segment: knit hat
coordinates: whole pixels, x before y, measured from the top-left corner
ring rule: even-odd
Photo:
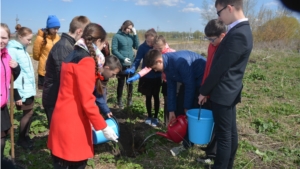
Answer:
[[[60,23],[58,18],[54,15],[49,15],[47,21],[47,22],[46,28],[51,28],[60,27]]]

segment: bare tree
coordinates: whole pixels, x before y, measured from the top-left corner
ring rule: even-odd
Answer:
[[[206,25],[209,20],[210,22],[210,20],[218,18],[217,14],[216,13],[215,4],[215,0],[203,0],[202,7],[201,5],[202,9],[202,10],[200,14],[202,19],[207,22],[202,23],[205,25]]]
[[[267,8],[263,5],[262,5],[259,10],[258,13],[253,15],[254,17],[254,19],[252,20],[250,20],[250,24],[253,31],[255,31],[261,26],[268,21],[274,18],[275,17],[274,13],[271,9]]]
[[[285,16],[291,16],[293,13],[294,12],[288,9],[283,6],[279,6],[276,13],[276,16],[280,17]]]
[[[255,0],[244,0],[243,3],[243,11],[246,17],[249,17],[249,15],[254,13],[255,12],[255,8],[257,4],[257,1]]]
[[[215,0],[203,0],[202,7],[201,17],[204,21],[208,21],[205,24],[209,21],[213,19],[219,18],[218,17],[216,14],[215,4]],[[255,18],[255,14],[254,16],[255,11],[255,7],[257,3],[257,0],[244,0],[243,3],[243,10],[245,14],[245,16],[249,18],[250,23],[253,22],[254,22]]]
[[[243,3],[243,11],[245,15],[248,18],[251,28],[254,23],[255,25],[256,19],[255,12],[255,8],[257,4],[257,1],[255,0],[244,0]]]

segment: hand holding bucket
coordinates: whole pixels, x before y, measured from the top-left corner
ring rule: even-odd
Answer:
[[[93,144],[99,144],[107,142],[111,140],[117,142],[117,138],[119,137],[119,126],[118,122],[115,117],[112,116],[112,118],[109,118],[105,120],[107,124],[107,127],[105,129],[97,131],[93,128],[92,130],[93,138]]]
[[[103,134],[104,135],[106,139],[113,141],[118,142],[118,136],[116,135],[114,130],[109,126],[106,127],[106,128],[102,130]]]

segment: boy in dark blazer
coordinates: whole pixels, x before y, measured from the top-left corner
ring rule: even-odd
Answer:
[[[210,99],[212,104],[212,109],[215,122],[215,136],[217,140],[217,152],[213,168],[229,168],[227,169],[233,168],[234,159],[238,145],[238,139],[236,123],[236,104],[241,101],[242,81],[247,63],[253,46],[252,34],[248,20],[244,15],[242,8],[243,4],[243,0],[216,0],[215,5],[219,19],[224,22],[224,24],[228,25],[228,31],[226,35],[223,39],[215,53],[210,72],[203,85],[201,86],[199,98],[199,104],[202,104],[206,102],[206,96],[210,95]]]

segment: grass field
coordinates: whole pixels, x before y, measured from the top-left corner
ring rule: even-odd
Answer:
[[[254,49],[251,55],[246,71],[244,79],[244,85],[242,103],[238,104],[237,109],[237,119],[239,138],[239,147],[235,161],[234,168],[240,169],[269,168],[282,168],[295,169],[300,168],[300,83],[300,57],[299,53],[278,51],[258,50]],[[131,142],[126,142],[126,140],[119,145],[108,143],[95,146],[95,157],[89,160],[87,168],[106,169],[117,168],[121,169],[160,168],[170,169],[177,168],[181,168],[198,169],[204,167],[195,161],[197,157],[204,155],[200,149],[197,145],[176,157],[171,156],[169,149],[178,145],[170,142],[161,137],[155,136],[149,139],[141,149],[137,150],[136,146],[141,144],[141,141],[149,135],[157,131],[165,131],[165,127],[161,126],[155,128],[145,125],[143,120],[146,116],[146,112],[144,104],[144,97],[137,93],[137,83],[134,83],[134,104],[130,107],[123,110],[112,109],[122,128],[121,133],[122,138],[132,138]],[[47,169],[52,168],[50,153],[46,146],[47,138],[47,124],[45,115],[41,105],[40,90],[36,99],[34,120],[31,127],[31,136],[35,142],[35,147],[33,151],[25,151],[16,145],[16,162],[24,168],[33,169]],[[200,44],[195,42],[184,43],[170,42],[170,46],[176,50],[185,49],[195,51],[199,53],[206,52],[207,43]],[[116,93],[115,91],[117,83],[116,79],[111,79],[108,85],[108,103],[112,108],[116,99]],[[22,113],[15,110],[15,141],[17,138],[17,129]],[[9,139],[5,151],[5,156],[9,157],[10,143]],[[133,155],[128,153],[127,145],[132,145],[132,149]],[[131,133],[122,133],[122,131],[131,131]],[[160,118],[162,119],[163,115],[161,110]]]

